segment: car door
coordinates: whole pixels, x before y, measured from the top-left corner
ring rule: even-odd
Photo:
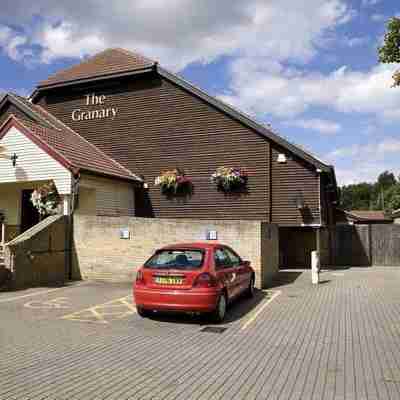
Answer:
[[[233,266],[229,256],[225,249],[221,247],[222,248],[216,248],[214,253],[215,271],[216,269],[217,278],[221,283],[222,281],[224,286],[227,290],[229,300],[234,297],[240,292],[239,285],[239,280],[237,268]]]
[[[239,294],[246,290],[249,286],[251,275],[248,268],[247,268],[242,260],[231,248],[225,246],[225,251],[230,259],[231,260],[231,264],[236,271],[237,277],[237,294]]]

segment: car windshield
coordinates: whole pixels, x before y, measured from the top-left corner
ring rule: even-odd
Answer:
[[[191,250],[169,249],[167,250],[160,250],[147,261],[144,266],[145,268],[156,269],[166,269],[164,270],[172,269],[193,270],[201,268],[203,264],[204,256],[204,250]]]

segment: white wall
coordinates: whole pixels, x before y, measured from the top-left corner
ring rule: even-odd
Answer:
[[[15,153],[18,157],[16,167],[13,167],[11,160],[0,158],[0,184],[5,183],[53,180],[60,194],[70,194],[71,188],[71,173],[57,161],[55,160],[14,127],[13,126],[0,141],[0,145],[6,147],[6,154],[10,156]]]

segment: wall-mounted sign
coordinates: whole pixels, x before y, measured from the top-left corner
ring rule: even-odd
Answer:
[[[126,240],[130,239],[130,232],[129,228],[121,228],[120,231],[120,239],[124,239]]]
[[[93,120],[110,118],[113,120],[115,119],[118,113],[118,108],[114,107],[106,107],[106,103],[107,97],[104,95],[97,95],[93,93],[85,96],[85,106],[95,106],[99,108],[92,110],[86,110],[79,108],[73,110],[71,116],[73,121],[76,122],[88,120]]]
[[[218,238],[218,232],[215,230],[207,230],[206,235],[206,239],[209,240],[217,240]]]

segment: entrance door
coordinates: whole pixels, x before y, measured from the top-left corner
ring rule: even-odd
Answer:
[[[33,190],[22,190],[21,215],[21,233],[22,233],[29,229],[40,221],[40,215],[36,208],[33,205],[30,199],[33,192]]]

